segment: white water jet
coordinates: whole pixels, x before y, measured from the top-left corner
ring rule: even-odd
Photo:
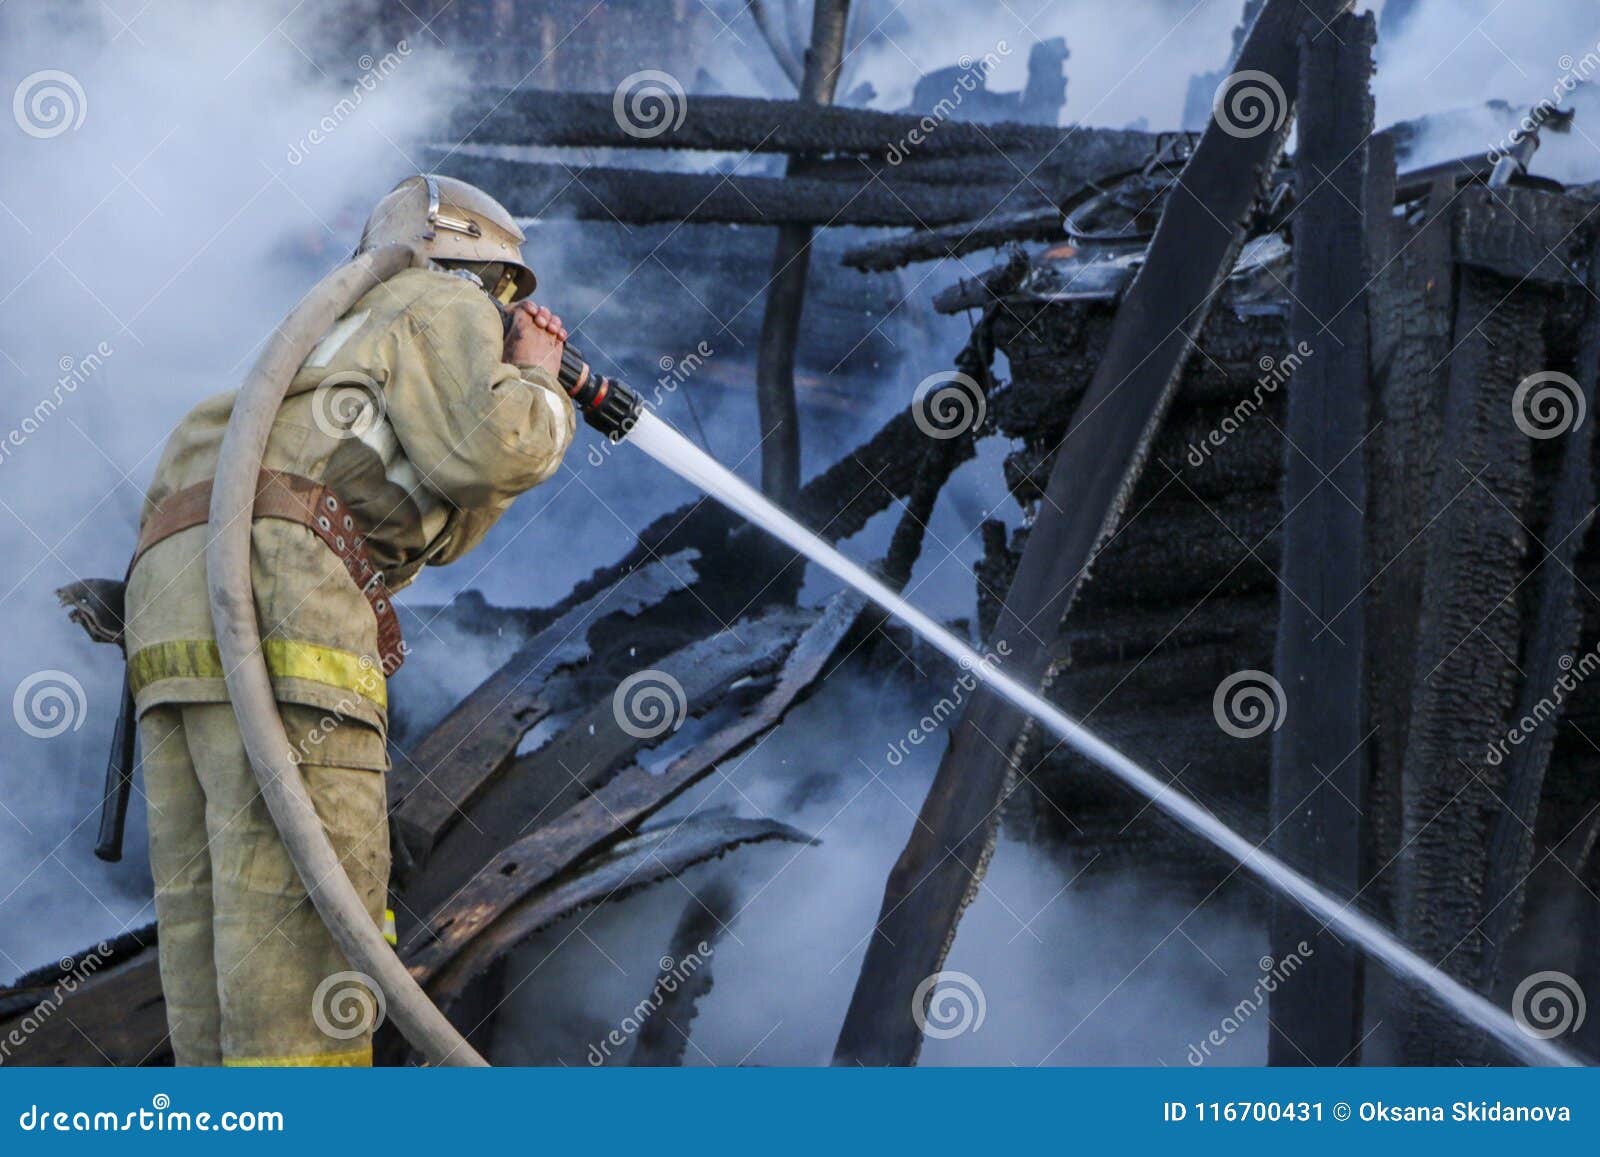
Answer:
[[[988,664],[976,650],[912,605],[859,564],[852,562],[647,410],[640,413],[626,441],[859,591],[1004,698],[1042,723],[1065,743],[1099,764],[1163,812],[1216,847],[1270,887],[1287,896],[1386,965],[1394,974],[1431,992],[1466,1021],[1484,1030],[1521,1060],[1534,1065],[1580,1066],[1583,1062],[1560,1045],[1526,1034],[1508,1013],[1421,958],[1378,923],[1332,895],[1274,855],[1259,848],[1192,799],[1178,791],[1036,693]]]

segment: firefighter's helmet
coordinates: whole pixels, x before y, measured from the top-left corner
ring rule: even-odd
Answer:
[[[392,243],[416,244],[427,258],[447,266],[465,268],[482,277],[489,292],[507,304],[527,296],[534,289],[537,279],[520,252],[525,236],[509,212],[498,201],[474,185],[443,175],[421,174],[405,178],[377,203],[365,225],[357,253]]]

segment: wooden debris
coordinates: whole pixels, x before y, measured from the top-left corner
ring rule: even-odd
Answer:
[[[822,673],[828,659],[854,623],[864,603],[854,592],[843,592],[833,598],[814,624],[799,638],[780,671],[775,686],[753,708],[672,761],[665,770],[656,775],[635,766],[623,772],[551,822],[500,851],[443,907],[433,912],[401,947],[413,975],[426,982],[482,936],[491,937],[483,943],[505,947],[516,941],[494,931],[497,922],[512,915],[519,904],[572,863],[649,817],[779,722],[789,709]],[[482,960],[487,948],[477,948],[471,959]]]
[[[391,771],[388,785],[392,812],[399,832],[415,858],[427,855],[440,833],[502,766],[524,734],[547,714],[546,681],[552,673],[589,658],[588,629],[596,619],[616,614],[632,615],[679,589],[694,576],[692,555],[684,554],[644,565],[621,576],[616,583],[572,607],[517,651],[514,656],[461,703]]]

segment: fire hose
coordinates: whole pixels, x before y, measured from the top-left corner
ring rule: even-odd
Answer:
[[[269,434],[294,375],[329,327],[377,284],[424,260],[411,246],[396,244],[365,252],[320,281],[277,327],[239,389],[220,450],[209,515],[207,563],[209,601],[227,688],[250,762],[273,821],[317,911],[352,968],[364,974],[382,991],[388,1014],[405,1037],[431,1065],[487,1065],[420,987],[374,925],[330,842],[295,763],[264,659],[250,569],[252,515],[258,478]],[[639,399],[621,383],[594,373],[570,346],[564,350],[558,379],[588,423],[616,442],[626,435],[640,411]]]
[[[220,451],[209,514],[209,539],[206,556],[210,608],[227,688],[248,756],[273,821],[317,911],[350,964],[371,979],[384,996],[388,1015],[413,1046],[432,1064],[482,1066],[486,1064],[417,984],[368,914],[328,838],[299,771],[289,757],[291,749],[265,664],[250,571],[252,512],[266,442],[290,382],[318,340],[368,290],[423,259],[408,245],[391,245],[365,252],[320,281],[277,327],[239,389]]]

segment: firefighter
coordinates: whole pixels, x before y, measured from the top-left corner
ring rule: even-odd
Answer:
[[[367,292],[323,337],[296,374],[267,442],[254,513],[251,562],[264,655],[297,763],[325,829],[375,923],[383,923],[390,862],[385,794],[387,682],[407,651],[390,599],[424,567],[452,562],[476,546],[518,495],[553,475],[575,432],[574,406],[556,381],[566,334],[559,318],[527,299],[536,281],[520,250],[525,236],[501,204],[471,185],[438,175],[405,179],[375,207],[357,252],[396,242],[413,244],[427,260]],[[208,605],[205,561],[210,485],[235,395],[223,394],[198,404],[171,434],[149,491],[127,589],[126,647],[142,745],[162,977],[174,1055],[179,1065],[370,1065],[375,995],[351,990],[346,961],[317,914],[258,793],[227,695]]]

